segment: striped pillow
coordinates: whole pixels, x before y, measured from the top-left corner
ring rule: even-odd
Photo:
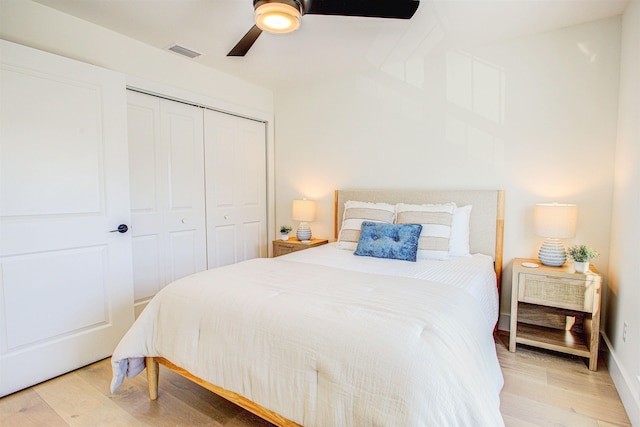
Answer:
[[[361,227],[363,221],[368,221],[382,223],[393,224],[395,216],[395,206],[390,204],[382,203],[375,203],[355,201],[347,201],[345,204],[342,226],[338,238],[338,248],[355,251],[359,240]]]
[[[455,203],[450,203],[438,205],[413,205],[400,203],[396,205],[396,224],[421,224],[423,227],[419,239],[417,259],[428,259],[445,260],[449,258],[450,241],[453,213],[456,207]]]

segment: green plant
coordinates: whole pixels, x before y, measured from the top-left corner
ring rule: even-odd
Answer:
[[[596,258],[600,254],[595,250],[585,245],[575,245],[568,248],[566,252],[566,256],[577,262],[587,262],[592,259]]]
[[[283,234],[287,234],[292,231],[292,227],[288,225],[282,225],[280,228],[280,233]]]

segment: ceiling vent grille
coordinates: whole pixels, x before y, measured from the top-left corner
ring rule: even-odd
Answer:
[[[177,44],[174,44],[168,48],[168,50],[187,57],[192,59],[202,55],[201,54],[192,50],[186,48]]]

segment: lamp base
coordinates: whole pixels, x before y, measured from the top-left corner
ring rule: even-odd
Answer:
[[[312,235],[311,230],[307,222],[301,222],[298,227],[296,234],[296,237],[301,241],[308,241],[310,240]]]
[[[565,263],[566,259],[566,253],[565,248],[563,244],[560,239],[554,238],[547,238],[543,243],[539,250],[538,257],[543,265],[557,267],[561,266]]]

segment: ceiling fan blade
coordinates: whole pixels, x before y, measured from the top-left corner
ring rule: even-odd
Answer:
[[[262,30],[255,25],[243,36],[243,37],[233,48],[226,56],[245,56],[262,32]]]
[[[408,19],[413,16],[419,5],[419,0],[300,0],[304,14],[331,15],[352,16],[386,18]]]

